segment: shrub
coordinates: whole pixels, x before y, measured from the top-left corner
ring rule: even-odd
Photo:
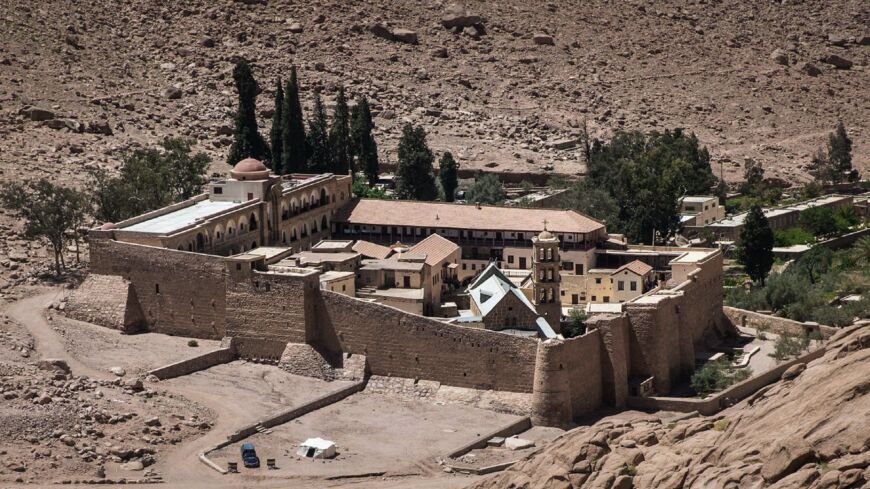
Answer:
[[[194,339],[192,339],[188,341],[187,344],[189,347],[198,347],[198,341]]]
[[[585,312],[579,309],[573,308],[569,310],[568,321],[562,325],[562,334],[564,338],[571,338],[585,334],[586,330],[586,326],[585,322],[587,318]]]
[[[722,419],[717,421],[713,423],[713,429],[717,431],[724,431],[728,428],[730,424],[730,420],[726,419]]]
[[[800,335],[787,332],[783,332],[777,339],[774,346],[774,352],[769,355],[779,362],[781,362],[789,358],[797,356],[803,351],[807,349],[809,345],[809,337],[806,335]]]
[[[799,227],[793,227],[782,230],[778,230],[774,231],[774,245],[778,247],[786,247],[813,242],[815,238],[811,232]]]
[[[704,397],[712,393],[726,388],[738,382],[745,380],[751,375],[751,371],[747,368],[737,368],[731,367],[725,360],[717,360],[707,363],[693,374],[690,380],[690,384],[692,388],[698,396]]]

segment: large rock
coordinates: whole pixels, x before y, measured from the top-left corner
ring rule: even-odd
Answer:
[[[786,381],[792,380],[798,377],[806,368],[806,363],[799,363],[794,365],[793,365],[783,372],[781,376],[781,380]]]
[[[415,31],[407,29],[399,28],[392,31],[393,38],[397,41],[410,44],[418,44],[418,35]]]
[[[388,28],[383,25],[379,23],[375,23],[370,26],[369,29],[370,32],[377,37],[391,41],[395,40],[394,39],[393,34]]]
[[[452,28],[457,27],[461,28],[473,26],[482,22],[481,16],[479,16],[467,13],[464,8],[455,4],[448,7],[447,11],[441,21],[442,26],[449,29]]]
[[[39,361],[37,365],[41,370],[53,371],[57,371],[70,374],[71,370],[66,360],[54,358],[48,358]]]
[[[777,442],[772,450],[768,459],[762,467],[761,475],[767,482],[774,482],[794,472],[806,463],[813,461],[816,457],[814,450],[806,441],[801,438],[791,438]]]
[[[40,122],[55,119],[58,115],[53,111],[48,109],[35,107],[26,107],[21,110],[21,113],[27,117],[32,121]]]
[[[517,436],[511,436],[513,437],[506,438],[504,442],[505,447],[511,450],[519,450],[527,448],[535,447],[535,442],[531,440],[515,437]]]
[[[787,52],[781,49],[777,49],[772,52],[770,56],[771,60],[772,60],[778,64],[787,66],[789,63],[789,57]]]
[[[537,45],[554,45],[555,43],[553,37],[547,34],[539,33],[533,36],[533,42]]]
[[[822,61],[828,64],[832,65],[838,69],[842,69],[845,70],[850,69],[853,65],[852,61],[835,54],[830,54],[821,59]]]
[[[167,99],[172,100],[180,99],[182,95],[182,90],[177,87],[171,86],[166,88],[163,92],[163,97]]]
[[[820,75],[822,71],[818,67],[811,63],[807,62],[801,62],[796,65],[796,68],[801,72],[809,76],[814,77]]]

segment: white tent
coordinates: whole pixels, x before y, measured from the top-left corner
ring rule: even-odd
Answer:
[[[320,438],[309,438],[298,447],[297,455],[304,457],[315,459],[326,459],[335,457],[336,453],[334,442]]]

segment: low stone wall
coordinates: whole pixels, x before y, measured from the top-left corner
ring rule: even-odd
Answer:
[[[485,448],[489,439],[496,437],[509,437],[529,430],[533,426],[529,417],[524,417],[518,420],[514,421],[493,431],[480,436],[474,440],[452,451],[446,455],[446,458],[458,458],[474,449]]]
[[[787,333],[800,335],[818,332],[823,338],[827,338],[837,332],[838,328],[812,323],[804,323],[785,318],[763,314],[752,311],[726,306],[723,306],[723,311],[727,319],[731,321],[735,326],[746,327],[768,331],[778,334]]]
[[[228,443],[233,443],[248,437],[257,432],[259,428],[268,428],[282,424],[321,408],[337,402],[347,397],[364,389],[366,384],[365,379],[354,383],[331,392],[298,406],[295,406],[262,419],[254,423],[241,428],[227,437]]]
[[[779,380],[783,372],[795,364],[808,363],[822,356],[826,350],[824,346],[813,351],[784,363],[730,387],[710,397],[703,399],[660,397],[641,397],[629,396],[627,406],[633,409],[674,411],[679,412],[696,412],[708,416],[713,414],[744,399],[763,387]]]
[[[149,371],[148,374],[156,376],[159,380],[164,380],[191,374],[198,371],[204,370],[213,366],[230,362],[235,359],[235,354],[232,348],[221,348],[206,353]]]

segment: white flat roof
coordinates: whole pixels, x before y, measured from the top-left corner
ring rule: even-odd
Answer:
[[[244,203],[234,202],[202,200],[193,205],[164,214],[120,229],[122,231],[129,231],[159,234],[170,234],[193,224],[206,217],[222,213],[237,207],[244,205]]]
[[[699,203],[704,203],[716,198],[718,198],[714,196],[686,196],[681,199],[682,202]]]

